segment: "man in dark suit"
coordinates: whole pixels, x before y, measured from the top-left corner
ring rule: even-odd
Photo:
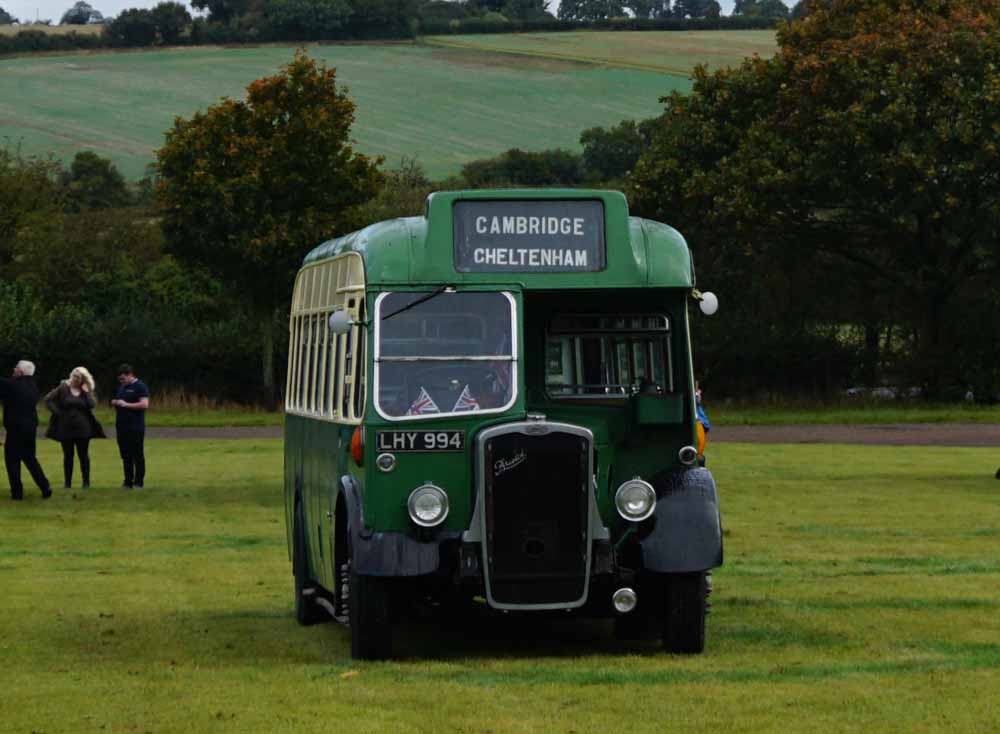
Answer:
[[[3,423],[6,433],[4,456],[13,501],[23,499],[23,485],[21,479],[21,463],[23,462],[41,491],[44,499],[51,497],[50,485],[36,457],[36,438],[38,419],[36,407],[39,399],[39,391],[34,379],[35,365],[31,362],[22,360],[15,366],[12,378],[0,378],[0,401],[3,405]]]

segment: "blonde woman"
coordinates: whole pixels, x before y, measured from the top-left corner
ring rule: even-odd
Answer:
[[[88,370],[81,366],[73,369],[69,377],[45,397],[45,402],[52,414],[46,436],[61,443],[64,457],[64,486],[71,489],[74,460],[74,448],[79,459],[83,488],[90,488],[90,478],[89,441],[94,438],[105,438],[104,431],[92,411],[96,404],[94,379]]]

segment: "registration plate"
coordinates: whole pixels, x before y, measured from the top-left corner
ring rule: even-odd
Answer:
[[[376,447],[379,452],[394,452],[417,451],[423,452],[438,451],[462,451],[465,446],[465,431],[376,431]]]

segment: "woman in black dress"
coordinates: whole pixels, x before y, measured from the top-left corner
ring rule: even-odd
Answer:
[[[83,489],[90,488],[90,474],[89,443],[92,438],[105,438],[104,431],[92,412],[95,405],[95,382],[86,367],[75,367],[68,378],[46,396],[45,401],[52,415],[46,436],[61,443],[63,451],[65,488],[71,488],[74,462],[73,454],[75,450],[80,462]]]

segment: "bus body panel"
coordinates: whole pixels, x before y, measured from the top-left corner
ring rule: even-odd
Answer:
[[[690,253],[682,235],[666,225],[629,216],[625,198],[618,192],[567,190],[440,192],[429,197],[425,216],[384,221],[316,247],[306,258],[294,293],[289,355],[288,408],[285,426],[285,509],[290,555],[295,501],[302,501],[311,578],[331,596],[337,587],[338,532],[350,533],[354,570],[364,575],[422,579],[416,595],[491,594],[486,574],[493,519],[476,515],[498,511],[481,497],[484,473],[505,471],[517,463],[504,456],[494,468],[484,465],[482,433],[505,435],[502,426],[530,426],[532,421],[576,427],[587,439],[594,511],[589,513],[587,574],[600,581],[589,586],[594,594],[636,578],[639,572],[681,573],[706,571],[722,563],[722,536],[717,489],[709,471],[682,464],[677,450],[698,445],[688,303],[695,281]],[[377,358],[381,299],[407,294],[413,324],[424,324],[435,298],[439,307],[468,293],[507,294],[514,308],[511,378],[517,390],[504,410],[414,416],[391,411],[379,402],[379,375],[389,368]],[[457,269],[452,211],[457,202],[595,200],[603,207],[606,266],[595,272],[467,272]],[[620,484],[636,478],[648,479],[657,494],[655,513],[640,526],[622,518],[614,500]],[[449,513],[438,527],[417,527],[406,505],[412,491],[430,483],[447,493]],[[569,373],[583,374],[596,354],[616,368],[617,378],[602,377],[600,382],[629,384],[595,392],[590,385],[566,385]],[[354,323],[347,334],[330,338],[325,320],[337,309],[346,309]],[[601,318],[632,324],[648,317],[662,326],[648,333],[633,325],[600,332]],[[525,532],[530,535],[533,496],[543,502],[548,488],[540,485],[525,495]],[[361,440],[361,464],[350,455],[354,434]],[[659,377],[645,389],[637,376],[649,378],[660,359]],[[561,608],[535,599],[526,609]],[[436,448],[421,451],[417,437]],[[395,359],[428,360],[434,357],[416,356]],[[608,613],[607,599],[595,607]],[[404,396],[417,385],[397,389]]]

